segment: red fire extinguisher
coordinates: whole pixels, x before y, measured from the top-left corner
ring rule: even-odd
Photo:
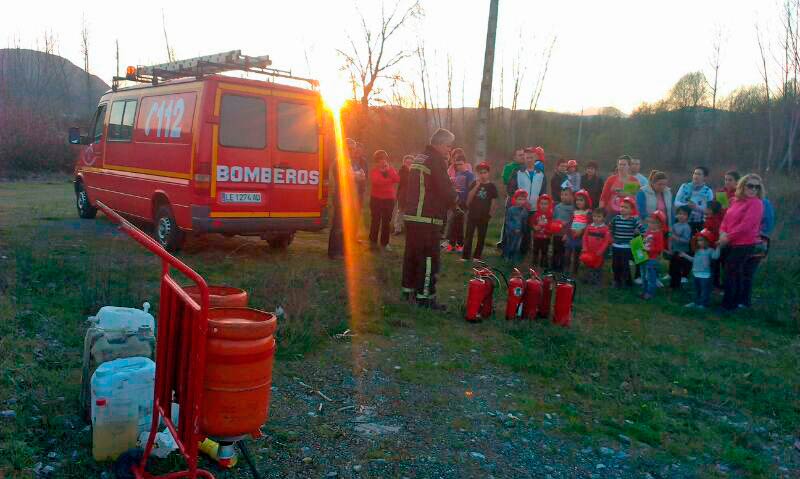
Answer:
[[[474,270],[474,276],[468,283],[468,289],[467,294],[465,319],[468,321],[475,322],[480,320],[481,309],[487,295],[488,282],[481,277],[478,270]]]
[[[556,283],[555,292],[555,301],[553,323],[565,327],[569,327],[571,323],[573,302],[576,289],[575,281],[566,277],[564,277]]]
[[[540,318],[548,318],[550,314],[552,298],[552,294],[554,279],[552,274],[547,274],[542,277],[542,291],[541,300],[539,305],[538,316]]]
[[[468,321],[475,322],[490,317],[493,312],[493,297],[495,277],[492,271],[486,268],[477,268],[473,270],[474,276],[468,283],[465,319]]]
[[[525,296],[525,280],[524,280],[521,272],[515,268],[513,273],[508,282],[508,292],[506,308],[506,319],[509,320],[517,319],[522,317],[523,300]]]
[[[525,281],[525,293],[523,309],[523,318],[531,320],[535,320],[537,316],[542,298],[543,286],[542,281],[534,269],[530,268],[530,277]]]

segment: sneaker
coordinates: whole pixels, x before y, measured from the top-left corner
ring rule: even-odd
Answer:
[[[448,244],[446,245],[445,251],[448,253],[452,253],[454,251],[454,247],[452,245]]]
[[[693,302],[687,304],[683,307],[690,308],[694,308],[698,306]]]
[[[664,284],[660,279],[656,281],[656,286],[659,288],[663,288],[664,286]]]
[[[394,250],[393,249],[390,244],[389,246],[387,243],[387,245],[383,247],[384,251],[390,252]]]
[[[647,294],[642,294],[641,297],[641,299],[646,300],[652,299],[653,297],[653,295]]]
[[[642,281],[643,282],[641,277],[634,279],[634,283],[637,285],[642,285]]]
[[[687,284],[688,282],[688,278],[684,277],[682,277],[680,282],[682,283],[680,284]]]
[[[463,246],[457,246],[455,249],[457,253],[463,253],[463,248],[464,250]]]
[[[666,282],[671,280],[671,278],[669,274],[665,274],[665,275],[661,277],[661,280]]]
[[[435,311],[439,311],[443,312],[447,310],[446,305],[441,304],[437,303],[435,299],[417,299],[417,306]]]
[[[410,303],[415,301],[415,295],[411,292],[405,291],[401,293],[401,297],[402,301],[408,302]]]
[[[699,309],[704,309],[707,307],[702,305],[697,305],[696,308]]]

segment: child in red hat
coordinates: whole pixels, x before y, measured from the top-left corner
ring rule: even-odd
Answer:
[[[604,261],[606,251],[612,241],[609,227],[605,223],[607,212],[602,208],[598,208],[592,211],[592,223],[586,227],[582,237],[582,247],[581,260],[589,270],[588,283],[595,285],[600,285]]]
[[[581,174],[578,170],[578,162],[574,159],[570,159],[567,163],[567,179],[568,179],[570,188],[575,192],[581,190],[581,180],[582,182]]]
[[[665,248],[664,243],[664,232],[667,223],[666,217],[662,211],[658,210],[650,215],[647,219],[647,230],[644,237],[645,250],[648,252],[648,259],[644,264],[642,270],[642,277],[643,291],[642,298],[646,300],[653,297],[657,288],[659,259]]]
[[[592,201],[589,194],[586,190],[580,190],[574,194],[574,208],[572,222],[569,229],[569,237],[567,243],[567,252],[566,267],[569,268],[571,263],[573,276],[577,276],[580,261],[579,260],[582,248],[582,239],[586,228],[591,221],[591,215]]]
[[[614,286],[618,288],[625,286],[629,287],[633,285],[631,276],[630,263],[632,260],[632,255],[630,243],[633,238],[645,231],[644,227],[640,221],[636,209],[636,205],[635,200],[631,197],[627,196],[620,199],[620,213],[615,216],[611,222],[611,232],[613,240],[612,247],[612,268],[614,275]]]
[[[531,219],[530,225],[533,232],[533,250],[532,265],[545,269],[549,267],[549,251],[551,234],[548,227],[553,217],[553,209],[554,207],[552,199],[549,195],[543,194],[538,197],[537,204],[537,208]]]

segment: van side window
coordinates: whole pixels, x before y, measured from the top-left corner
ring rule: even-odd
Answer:
[[[266,146],[266,102],[261,98],[231,95],[223,95],[222,99],[220,119],[220,144],[224,146],[241,148],[262,149]]]
[[[278,149],[285,151],[311,153],[317,152],[318,146],[318,125],[315,105],[307,104],[281,102],[278,106]]]
[[[98,143],[102,138],[103,134],[104,120],[106,108],[106,104],[103,104],[98,107],[95,118],[94,123],[92,130],[92,143]]]
[[[111,141],[130,141],[132,134],[137,102],[136,100],[116,101],[112,103],[109,122],[108,133],[108,139]]]

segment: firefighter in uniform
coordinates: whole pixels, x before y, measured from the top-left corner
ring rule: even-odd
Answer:
[[[403,297],[407,300],[415,300],[419,306],[441,310],[445,307],[437,303],[435,297],[436,276],[439,270],[440,254],[440,236],[447,210],[455,206],[457,196],[447,173],[447,162],[455,137],[450,131],[440,128],[433,134],[425,152],[416,156],[410,168],[403,207],[406,230],[406,240],[403,263],[402,284]]]

